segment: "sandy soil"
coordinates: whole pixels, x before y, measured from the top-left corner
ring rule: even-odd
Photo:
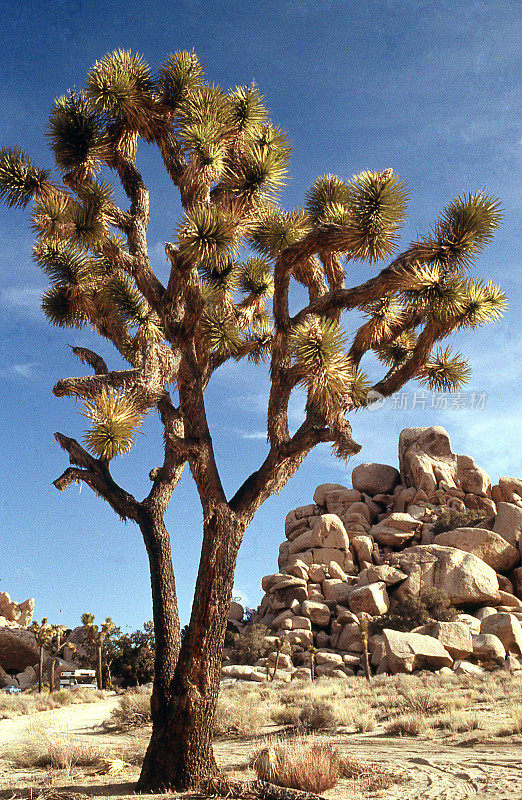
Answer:
[[[522,737],[481,739],[472,732],[442,741],[425,737],[390,737],[377,731],[364,734],[340,734],[329,737],[344,755],[380,764],[395,772],[403,771],[410,780],[379,792],[368,791],[364,781],[341,781],[336,788],[325,793],[331,800],[383,798],[387,800],[459,800],[470,797],[479,800],[522,800]],[[25,734],[34,717],[52,724],[66,727],[70,732],[110,753],[125,752],[138,744],[142,746],[147,737],[146,731],[136,736],[119,736],[105,733],[100,726],[118,699],[112,698],[105,702],[64,708],[28,717],[0,721],[0,798],[33,797],[46,787],[84,793],[93,797],[110,797],[131,800],[138,769],[130,767],[122,774],[113,776],[96,774],[94,768],[84,768],[71,774],[33,770],[14,769],[8,762],[9,752]],[[253,777],[248,769],[249,758],[260,741],[256,739],[222,740],[215,743],[216,759],[226,772],[238,777]]]

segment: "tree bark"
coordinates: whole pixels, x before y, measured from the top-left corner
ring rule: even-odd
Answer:
[[[222,653],[233,587],[236,558],[246,525],[225,506],[215,511],[205,523],[202,550],[191,618],[187,634],[183,642],[175,672],[168,691],[165,717],[153,713],[153,731],[137,787],[138,792],[182,791],[199,786],[202,781],[216,774],[217,770],[212,749],[213,728],[220,684]]]

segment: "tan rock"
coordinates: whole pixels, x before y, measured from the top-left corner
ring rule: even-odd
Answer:
[[[433,544],[416,546],[397,554],[397,562],[400,569],[408,574],[408,578],[396,589],[395,596],[399,599],[408,596],[417,596],[420,592],[436,587],[446,592],[453,605],[495,604],[500,601],[497,576],[494,570],[475,555],[453,548]]]
[[[522,479],[504,476],[499,479],[499,486],[502,492],[503,498],[509,502],[512,495],[516,495],[519,499],[522,498]]]
[[[484,674],[484,669],[480,666],[471,662],[465,660],[459,661],[461,660],[455,662],[454,667],[454,672],[458,674],[474,676],[479,676]]]
[[[499,663],[506,657],[506,651],[500,639],[495,634],[472,634],[473,656],[480,661],[493,661]]]
[[[512,594],[511,593],[500,590],[500,604],[498,608],[505,607],[519,611],[522,611],[522,601]]]
[[[309,568],[307,564],[299,559],[291,565],[286,569],[286,573],[293,576],[303,579],[303,580],[307,580],[309,576]]]
[[[340,650],[353,650],[354,646],[360,644],[360,629],[358,623],[348,623],[343,626],[338,639],[337,648]]]
[[[492,634],[498,637],[504,646],[507,652],[511,652],[518,654],[522,654],[522,627],[518,619],[512,613],[498,613],[498,614],[487,616],[481,621],[480,634]]]
[[[457,483],[464,492],[486,497],[491,488],[491,481],[487,473],[476,464],[473,458],[467,455],[457,455]]]
[[[316,654],[316,665],[327,665],[330,667],[339,666],[343,666],[344,663],[342,655],[336,652],[329,650],[319,650]]]
[[[357,535],[352,538],[351,542],[352,546],[355,551],[359,564],[361,565],[366,562],[372,563],[373,541],[372,537],[364,535]]]
[[[464,623],[469,629],[472,634],[478,634],[480,631],[480,621],[474,616],[469,614],[463,613],[456,614],[455,621]]]
[[[503,538],[516,548],[522,536],[522,509],[512,504],[504,502],[500,502],[497,506],[497,513],[493,527],[493,531]]]
[[[408,541],[412,539],[416,532],[420,531],[421,523],[411,515],[407,513],[394,512],[385,519],[372,527],[371,534],[376,541],[383,546],[398,547],[404,546]]]
[[[402,632],[384,628],[383,633],[388,669],[393,674],[400,672],[411,672],[416,669],[426,668],[437,669],[446,666],[452,666],[453,660],[447,650],[433,637],[411,632]]]
[[[294,539],[290,541],[288,551],[290,556],[296,553],[301,553],[313,548],[314,547],[320,547],[322,544],[322,539],[321,532],[314,526],[313,528],[305,530]]]
[[[285,633],[285,639],[292,645],[298,645],[305,648],[313,644],[313,635],[312,631],[304,630],[292,630]]]
[[[308,570],[309,579],[315,583],[321,583],[326,578],[328,573],[329,565],[323,564],[311,564]]]
[[[325,598],[326,603],[343,603],[343,601],[347,600],[353,590],[352,586],[346,582],[339,579],[325,579],[322,584],[322,592]]]
[[[518,550],[499,534],[487,530],[471,527],[463,527],[441,533],[435,537],[434,544],[443,546],[456,548],[473,554],[480,558],[497,572],[507,572],[519,563],[520,557]]]
[[[364,463],[354,468],[352,472],[352,482],[354,489],[371,495],[392,493],[400,479],[400,475],[397,469],[391,466],[387,465],[372,463]]]
[[[320,538],[310,546],[314,547],[319,546],[325,548],[334,548],[349,551],[349,540],[344,526],[340,518],[334,514],[325,514],[318,516],[314,526],[313,531]]]
[[[32,666],[38,663],[39,653],[39,648],[34,634],[24,629],[18,628],[8,628],[4,627],[0,629],[0,663],[4,670],[16,673],[23,672],[28,666]]]
[[[319,506],[326,507],[326,495],[333,491],[351,491],[346,487],[339,484],[326,483],[320,485],[317,487],[313,496],[314,503],[315,503]]]
[[[331,578],[337,578],[344,581],[348,581],[348,576],[336,561],[331,561],[328,567],[328,576]]]
[[[382,581],[388,586],[392,586],[406,579],[407,575],[393,566],[388,564],[384,564],[380,565],[373,565],[359,574],[359,583],[370,583]]]
[[[309,600],[303,602],[301,605],[301,611],[302,615],[312,621],[316,625],[320,627],[327,627],[330,622],[331,613],[329,607],[324,603]]]
[[[353,558],[349,552],[333,548],[318,548],[313,550],[313,563],[323,564],[323,565],[328,566],[331,561],[336,561],[342,568],[348,574],[354,571],[354,565]]]
[[[354,588],[348,598],[348,602],[350,607],[353,612],[365,612],[373,616],[377,616],[386,612],[389,608],[390,604],[385,582],[378,582]]]
[[[463,622],[453,621],[439,622],[425,626],[428,634],[438,640],[442,645],[454,659],[460,659],[465,658],[473,652],[472,635],[469,626]]]
[[[248,665],[230,665],[222,667],[221,671],[222,677],[229,677],[244,680],[252,680],[260,682],[266,680],[266,673],[263,674],[258,668]]]

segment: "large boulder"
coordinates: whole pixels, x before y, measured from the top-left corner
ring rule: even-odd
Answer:
[[[0,664],[6,672],[21,673],[29,666],[33,666],[38,663],[39,657],[39,646],[33,633],[23,629],[2,627],[0,630]]]
[[[483,633],[484,634],[472,634],[473,656],[479,661],[490,661],[500,663],[505,659],[506,651],[504,646],[501,641],[496,635]]]
[[[443,590],[454,605],[494,605],[500,602],[499,586],[496,572],[481,559],[474,555],[458,549],[433,544],[415,546],[395,555],[394,558],[401,571],[408,573],[408,577],[396,590],[395,595],[399,600],[408,596],[417,596],[428,589],[435,588]]]
[[[443,546],[456,548],[473,554],[480,558],[497,572],[507,572],[519,563],[520,555],[517,549],[504,538],[498,534],[488,530],[471,527],[463,527],[441,533],[435,537],[434,544]]]
[[[374,463],[364,463],[354,468],[352,472],[352,482],[354,489],[370,495],[383,494],[388,494],[392,493],[395,487],[399,483],[400,477],[400,473],[395,467],[387,465]]]
[[[421,527],[421,523],[408,513],[394,512],[386,518],[371,528],[371,534],[378,543],[384,546],[400,548],[413,538],[415,534]]]
[[[416,669],[426,668],[431,669],[439,669],[445,666],[452,667],[453,660],[448,652],[439,641],[430,636],[411,632],[403,632],[384,628],[383,635],[387,662],[389,671],[393,674],[401,672],[411,672]]]
[[[301,605],[301,614],[311,620],[311,622],[320,627],[326,628],[330,622],[331,613],[328,605],[324,603],[309,600],[303,602]]]
[[[472,636],[470,627],[463,622],[457,621],[451,621],[443,622],[439,621],[431,624],[428,624],[423,632],[439,641],[442,645],[454,659],[463,659],[470,655],[473,651]]]
[[[349,594],[348,600],[350,608],[353,612],[364,612],[373,616],[377,616],[385,613],[389,608],[390,604],[385,582],[377,582],[357,587]]]
[[[518,619],[513,614],[504,612],[488,616],[481,621],[480,634],[492,634],[500,639],[505,648],[506,652],[511,652],[517,654],[522,654],[522,627]]]
[[[493,527],[494,532],[506,540],[511,546],[516,547],[522,537],[522,509],[517,506],[510,503],[501,502],[497,504],[497,513]]]
[[[458,456],[452,452],[449,436],[445,429],[439,426],[420,428],[407,428],[402,431],[399,438],[399,464],[402,483],[425,491],[428,495],[434,492],[444,484],[444,488],[460,489],[464,492],[484,496],[488,494],[491,485],[489,477],[469,456]]]
[[[4,618],[9,627],[13,627],[8,623],[13,623],[17,626],[24,628],[28,627],[31,621],[34,612],[35,602],[33,597],[19,604],[12,600],[7,592],[0,592],[0,617]]]

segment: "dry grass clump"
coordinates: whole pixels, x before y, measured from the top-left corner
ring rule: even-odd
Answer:
[[[308,732],[327,731],[335,730],[340,722],[336,710],[330,703],[313,701],[309,701],[302,706],[298,718],[298,724]]]
[[[12,695],[0,693],[0,720],[54,709],[64,706],[75,704],[97,702],[106,698],[106,692],[91,689],[79,688],[73,691],[64,689],[51,693],[27,693]]]
[[[447,731],[460,733],[477,730],[481,727],[481,723],[480,718],[477,713],[468,711],[456,711],[458,712],[447,711],[434,719],[431,724],[435,728],[442,729]]]
[[[329,742],[309,737],[297,737],[290,740],[278,740],[270,746],[262,748],[253,755],[252,764],[258,778],[283,787],[316,793],[333,788],[337,783],[343,772],[341,756],[337,748]]]
[[[30,725],[25,736],[9,754],[8,759],[13,766],[20,768],[47,768],[71,771],[72,768],[97,766],[103,762],[103,754],[99,748],[74,736],[67,730],[45,723],[40,722]]]
[[[514,705],[510,710],[508,719],[505,724],[500,727],[496,732],[496,736],[507,736],[519,734],[522,734],[522,703],[520,702]]]
[[[150,705],[151,697],[149,693],[126,692],[120,699],[118,705],[112,709],[109,719],[104,722],[104,727],[112,732],[126,732],[131,730],[149,725],[151,722],[151,709]]]
[[[422,714],[416,713],[412,713],[406,715],[400,716],[389,722],[386,726],[386,731],[389,735],[404,736],[416,736],[427,731],[427,726],[426,721]]]
[[[220,695],[217,708],[214,725],[214,736],[225,736],[229,735],[240,736],[256,735],[270,718],[270,709],[265,709],[264,704],[259,702],[259,695],[254,692],[228,690]]]
[[[404,772],[393,772],[380,764],[366,762],[355,758],[345,757],[342,760],[342,775],[357,782],[361,788],[368,792],[374,792],[384,790],[389,788],[394,784],[407,782],[411,778]]]

